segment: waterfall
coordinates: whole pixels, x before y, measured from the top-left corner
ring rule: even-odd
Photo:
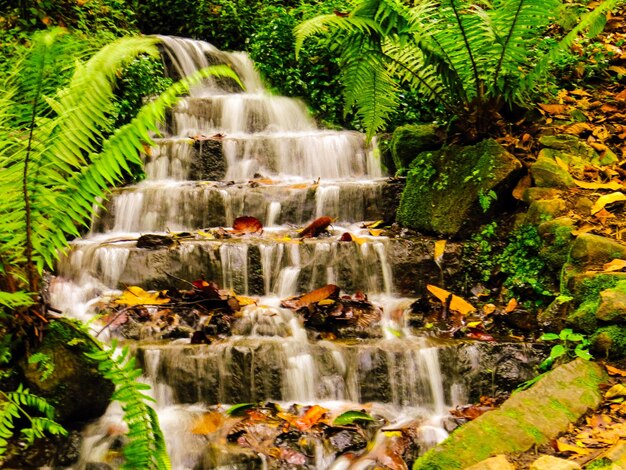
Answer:
[[[241,76],[245,92],[231,80],[208,78],[192,89],[169,114],[153,147],[144,151],[146,180],[117,190],[97,209],[89,236],[76,242],[61,261],[51,289],[52,302],[80,319],[89,319],[101,293],[132,285],[164,289],[201,279],[216,282],[220,288],[238,295],[255,296],[254,303],[244,306],[229,318],[231,333],[212,337],[209,344],[190,344],[189,338],[138,343],[137,356],[153,393],[174,468],[243,468],[230,461],[225,429],[206,436],[193,433],[194,423],[208,413],[224,413],[225,404],[276,402],[286,410],[292,405],[321,404],[334,412],[368,408],[378,419],[397,426],[410,421],[422,422],[422,441],[427,447],[446,436],[441,424],[449,403],[462,403],[467,394],[454,371],[443,370],[438,358],[442,345],[412,335],[402,316],[413,300],[399,297],[394,277],[401,268],[394,250],[402,240],[388,239],[369,230],[374,220],[389,220],[384,194],[385,184],[374,146],[359,132],[319,129],[301,101],[269,94],[246,54],[222,52],[208,43],[182,38],[160,37],[172,77],[181,77],[212,64],[226,63]],[[370,307],[383,316],[368,329],[356,323],[346,340],[335,340],[334,333],[305,328],[305,318],[314,310],[306,306],[296,311],[281,307],[281,301],[327,285],[339,285],[342,294],[326,303],[354,302],[354,310]],[[101,421],[89,426],[78,468],[112,459],[107,446],[116,445],[110,431],[120,426],[121,410],[113,405]],[[352,465],[343,457],[337,458],[320,439],[310,444],[308,468],[369,468],[373,463],[365,449]],[[323,215],[334,219],[326,234],[306,240],[297,231]],[[230,230],[236,217],[255,217],[263,224],[263,233],[243,234]],[[171,235],[171,246],[148,249],[136,247],[138,236],[153,233]],[[197,313],[197,332],[210,325],[212,314]],[[380,432],[371,445],[373,453],[389,444],[385,434]]]

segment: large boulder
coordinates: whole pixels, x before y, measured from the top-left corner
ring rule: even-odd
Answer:
[[[491,456],[526,451],[534,446],[547,443],[558,435],[590,409],[595,409],[602,400],[600,385],[608,378],[597,363],[577,359],[550,372],[540,379],[532,388],[514,394],[497,410],[486,413],[455,431],[450,437],[415,462],[413,470],[442,470],[465,469]]]
[[[522,167],[521,163],[494,140],[489,139],[472,146],[463,147],[452,146],[436,151],[421,153],[411,164],[397,216],[397,220],[401,225],[423,231],[453,236],[465,229],[472,229],[484,222],[490,213],[506,203],[512,186]]]

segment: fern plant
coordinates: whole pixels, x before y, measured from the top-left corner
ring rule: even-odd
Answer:
[[[502,121],[502,110],[516,105],[529,106],[546,81],[555,59],[566,53],[580,34],[595,35],[602,31],[605,23],[605,13],[625,0],[606,0],[582,17],[574,28],[552,47],[540,48],[547,28],[557,17],[562,4],[561,0],[504,0],[482,1],[454,0],[421,0],[410,6],[401,0],[353,0],[354,9],[347,15],[321,15],[299,25],[295,30],[297,51],[301,48],[304,40],[313,34],[325,34],[329,43],[340,53],[346,110],[356,106],[370,137],[383,127],[391,112],[398,104],[398,87],[403,86],[411,87],[443,107],[463,125],[471,140],[486,134]]]
[[[26,419],[30,425],[20,428],[20,438],[27,446],[32,444],[35,439],[44,437],[47,433],[53,435],[67,435],[67,431],[60,425],[54,421],[54,408],[42,398],[32,394],[21,383],[16,390],[11,392],[4,392],[0,390],[0,463],[7,450],[8,440],[15,434],[15,420]],[[37,417],[34,413],[42,415]]]
[[[157,414],[148,404],[153,398],[143,393],[151,387],[136,380],[143,373],[136,366],[136,359],[130,355],[127,347],[122,348],[120,353],[116,354],[116,344],[114,340],[109,349],[103,349],[86,355],[99,362],[99,368],[105,377],[112,381],[116,388],[112,398],[120,402],[124,413],[124,420],[128,427],[127,437],[129,442],[124,446],[123,451],[125,459],[122,469],[167,469],[171,468]]]

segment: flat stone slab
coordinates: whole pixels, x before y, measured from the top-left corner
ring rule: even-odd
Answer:
[[[526,451],[534,445],[541,445],[556,437],[567,429],[568,424],[577,420],[590,409],[595,409],[603,399],[599,387],[606,379],[606,375],[598,364],[577,359],[546,374],[530,389],[515,393],[497,410],[485,414],[455,431],[450,437],[415,462],[412,470],[442,470],[465,469],[492,456]]]

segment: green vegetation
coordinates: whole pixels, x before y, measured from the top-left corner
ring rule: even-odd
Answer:
[[[549,357],[544,360],[539,366],[540,370],[547,370],[551,368],[557,360],[564,358],[571,360],[578,357],[584,360],[589,360],[593,357],[589,352],[590,341],[583,335],[578,333],[574,333],[572,329],[562,329],[559,334],[551,333],[544,333],[539,339],[545,341],[555,341],[559,342],[552,347]]]
[[[620,0],[606,0],[592,11],[581,16],[563,38],[546,47],[544,36],[547,29],[557,18],[561,2],[557,0],[502,0],[488,4],[457,0],[448,0],[441,2],[421,2],[411,7],[399,0],[360,0],[349,15],[326,14],[307,21],[297,27],[297,50],[301,49],[306,38],[323,33],[339,54],[346,111],[356,106],[370,137],[383,128],[398,103],[397,91],[402,84],[441,105],[467,134],[466,138],[471,141],[491,132],[499,132],[502,121],[513,112],[516,106],[528,107],[548,80],[554,62],[569,53],[569,48],[582,32],[591,38],[601,32],[606,21],[604,13],[617,5]]]

